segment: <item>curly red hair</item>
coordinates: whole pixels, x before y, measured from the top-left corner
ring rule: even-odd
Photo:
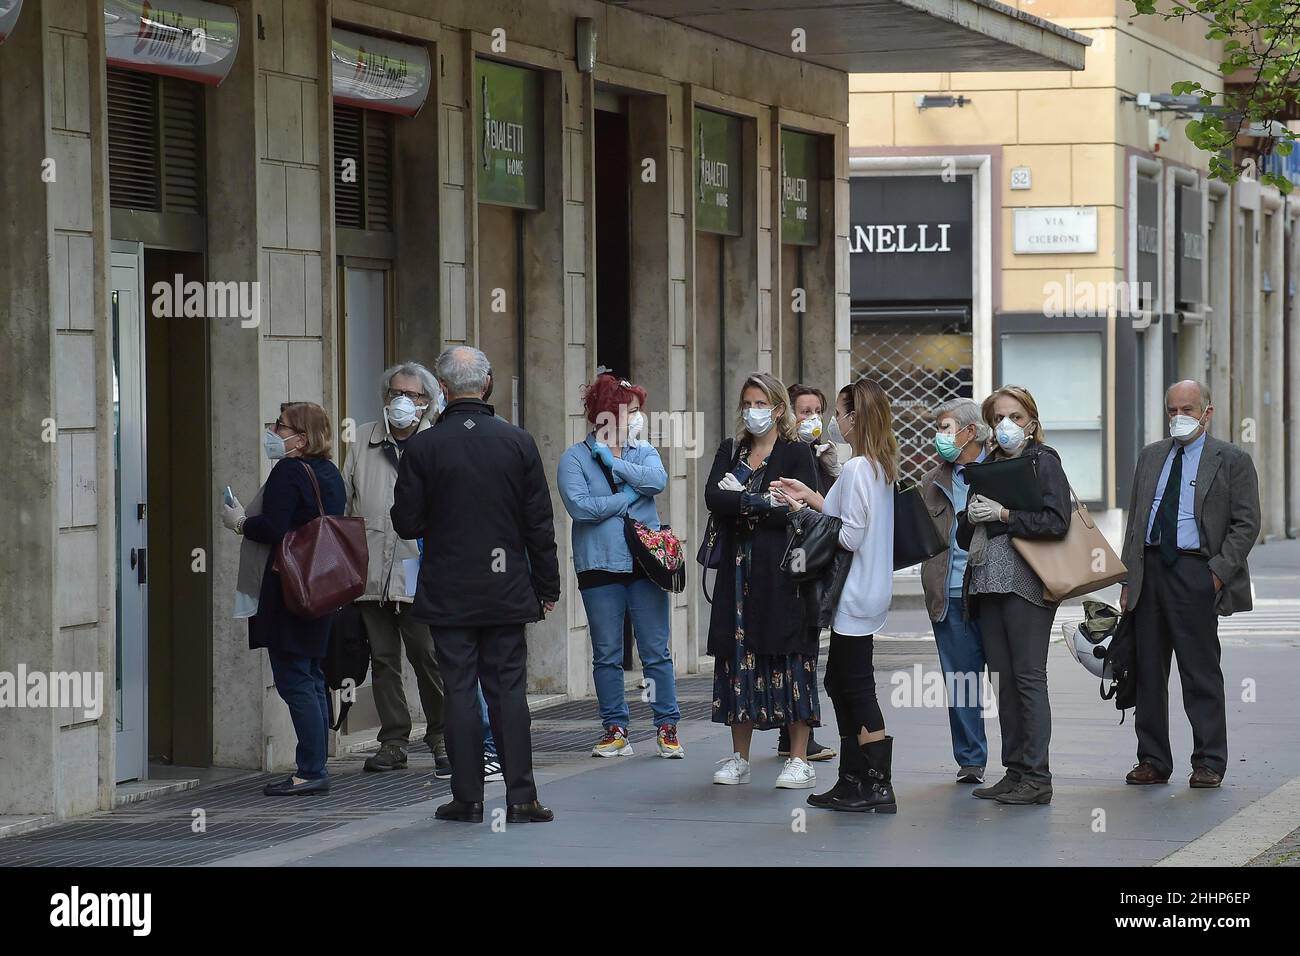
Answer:
[[[647,392],[643,387],[627,382],[612,374],[600,374],[593,382],[583,387],[582,394],[587,419],[592,425],[596,425],[601,414],[608,414],[617,420],[620,406],[626,405],[634,397],[639,400],[643,409],[647,401]]]

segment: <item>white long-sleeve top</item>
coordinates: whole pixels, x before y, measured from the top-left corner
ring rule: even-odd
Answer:
[[[854,554],[832,624],[835,633],[848,636],[874,635],[884,626],[892,597],[893,569],[893,486],[874,463],[861,456],[855,456],[844,463],[842,474],[824,500],[823,513],[841,518],[840,544]]]

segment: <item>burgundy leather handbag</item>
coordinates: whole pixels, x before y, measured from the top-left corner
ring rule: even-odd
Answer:
[[[313,469],[308,463],[302,461],[315,491],[319,516],[286,533],[276,549],[273,570],[280,575],[285,605],[292,614],[309,619],[319,619],[342,608],[364,594],[368,568],[368,551],[363,518],[325,515],[319,484]]]

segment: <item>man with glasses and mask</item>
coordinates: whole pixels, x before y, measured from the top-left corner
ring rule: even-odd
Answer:
[[[411,718],[403,685],[401,657],[403,646],[414,673],[426,722],[425,740],[434,756],[436,776],[450,776],[450,766],[444,742],[444,687],[429,629],[415,621],[410,612],[414,596],[407,588],[405,561],[419,558],[418,542],[399,537],[389,518],[400,461],[408,441],[419,431],[428,429],[445,404],[441,388],[430,371],[416,362],[403,362],[384,371],[380,380],[384,419],[359,426],[355,443],[350,446],[343,472],[347,498],[347,515],[365,518],[369,548],[369,567],[365,594],[357,601],[372,651],[374,701],[381,725],[378,736],[380,750],[365,761],[365,771],[382,772],[407,768]]]
[[[1260,507],[1257,475],[1251,457],[1234,445],[1207,435],[1214,411],[1207,386],[1189,379],[1171,386],[1165,395],[1170,437],[1146,446],[1138,457],[1122,557],[1129,576],[1121,591],[1120,608],[1135,614],[1137,763],[1125,781],[1137,785],[1166,783],[1174,770],[1168,730],[1168,679],[1172,654],[1177,657],[1184,707],[1193,731],[1191,788],[1219,787],[1227,766],[1226,704],[1216,617],[1253,608],[1247,557],[1260,532]]]

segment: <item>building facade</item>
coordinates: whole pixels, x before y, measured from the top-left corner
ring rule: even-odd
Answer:
[[[898,381],[899,418],[918,423],[902,436],[916,474],[933,460],[921,407],[958,394],[980,398],[1001,383],[1026,384],[1037,398],[1049,442],[1060,450],[1076,492],[1094,510],[1113,539],[1121,533],[1137,451],[1165,435],[1164,388],[1173,381],[1193,377],[1209,383],[1215,407],[1212,434],[1239,443],[1253,455],[1260,475],[1264,539],[1294,532],[1300,521],[1300,445],[1290,431],[1300,400],[1297,386],[1295,203],[1249,177],[1233,187],[1207,178],[1208,159],[1188,142],[1182,130],[1193,113],[1170,101],[1171,84],[1189,78],[1221,90],[1219,43],[1205,40],[1206,24],[1134,17],[1128,4],[1114,0],[1060,0],[1015,4],[1091,38],[1086,68],[1075,72],[858,74],[850,80],[850,138],[853,368]]]
[[[380,410],[378,376],[388,362],[410,358],[429,364],[448,344],[475,343],[493,360],[496,410],[534,434],[552,479],[561,452],[585,433],[579,390],[601,364],[642,383],[671,479],[658,508],[693,550],[705,517],[698,489],[752,368],[833,388],[849,377],[849,66],[930,56],[959,34],[970,38],[964,54],[1013,67],[1078,69],[1087,42],[1065,31],[974,2],[900,5],[898,13],[934,50],[853,48],[838,11],[793,2],[785,12],[811,31],[810,55],[796,53],[788,24],[762,24],[735,9],[723,21],[587,0],[445,2],[330,0],[0,0],[1,296],[6,343],[0,369],[9,520],[0,531],[0,674],[101,675],[101,709],[8,704],[0,724],[0,813],[70,815],[112,806],[119,782],[146,779],[150,763],[273,769],[291,766],[295,738],[263,654],[248,651],[244,623],[231,617],[239,544],[213,518],[226,485],[247,502],[268,473],[259,434],[284,401],[319,401],[337,426],[336,459]],[[569,554],[569,520],[553,494],[565,593],[554,614],[530,630],[529,690],[583,696],[590,692],[590,648]],[[672,602],[673,655],[680,671],[697,670],[708,611],[693,580]],[[374,717],[363,692],[346,729],[355,733]]]

